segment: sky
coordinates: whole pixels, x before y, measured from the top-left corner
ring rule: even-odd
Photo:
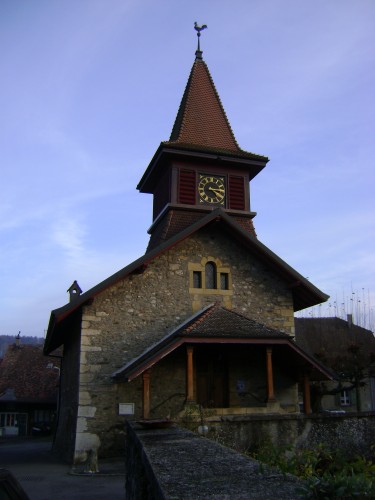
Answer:
[[[145,253],[149,237],[147,231],[152,222],[152,195],[138,193],[136,186],[161,141],[168,140],[194,58],[197,42],[194,21],[209,26],[201,35],[201,48],[240,148],[270,157],[268,165],[251,183],[251,209],[257,213],[254,222],[259,240],[332,298],[326,303],[302,314],[326,316],[353,312],[355,321],[371,328],[375,302],[375,195],[375,29],[375,2],[371,0],[188,0],[0,0],[0,283],[0,335],[45,336],[51,310],[68,303],[67,289],[76,279],[84,292]]]

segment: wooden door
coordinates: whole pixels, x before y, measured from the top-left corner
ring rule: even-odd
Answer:
[[[228,363],[225,354],[220,350],[207,348],[200,350],[197,354],[197,402],[206,408],[221,408],[228,407],[229,398],[228,389]]]

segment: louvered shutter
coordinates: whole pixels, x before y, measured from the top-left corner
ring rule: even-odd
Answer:
[[[229,176],[229,208],[236,210],[245,210],[245,198],[244,179],[243,177]]]
[[[179,203],[183,204],[196,205],[196,175],[195,171],[191,170],[180,170],[179,177],[179,195],[178,197]]]

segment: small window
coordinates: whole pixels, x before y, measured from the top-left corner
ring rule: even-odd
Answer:
[[[205,287],[208,289],[215,289],[216,287],[216,265],[212,262],[207,262],[206,266],[205,267]]]
[[[196,288],[202,288],[202,272],[200,271],[193,271],[193,287]]]
[[[228,290],[229,288],[229,274],[227,273],[220,273],[220,288],[223,290]]]
[[[343,390],[340,394],[340,405],[343,406],[348,406],[351,404],[350,395],[349,391]]]
[[[205,295],[210,296],[214,296],[218,295],[223,297],[223,302],[227,307],[231,307],[231,298],[233,294],[232,287],[232,278],[230,269],[228,265],[223,265],[220,259],[210,256],[200,258],[200,262],[188,262],[189,280],[189,293],[193,295],[193,307],[198,308],[198,304],[203,307],[203,303],[200,299]]]

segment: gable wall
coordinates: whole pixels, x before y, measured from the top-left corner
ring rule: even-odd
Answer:
[[[247,252],[215,229],[204,229],[153,260],[143,273],[132,275],[98,295],[92,304],[84,307],[82,325],[80,387],[76,450],[76,461],[85,459],[87,449],[100,447],[101,453],[106,455],[106,450],[122,449],[124,417],[118,417],[118,403],[124,401],[123,387],[118,395],[118,387],[111,378],[112,373],[171,331],[171,330],[193,314],[193,305],[199,301],[200,307],[219,301],[245,315],[271,327],[293,333],[293,307],[291,293],[283,283]],[[233,287],[230,296],[213,293],[194,296],[189,290],[189,263],[198,263],[206,257],[218,258],[231,271]],[[131,384],[139,403],[141,396],[141,377]]]

